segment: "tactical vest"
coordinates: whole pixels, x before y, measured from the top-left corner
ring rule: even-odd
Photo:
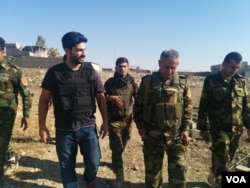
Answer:
[[[56,90],[53,94],[53,101],[54,107],[55,117],[61,119],[66,119],[70,118],[75,119],[83,119],[94,114],[96,110],[94,88],[94,70],[91,64],[85,62],[83,67],[82,65],[77,76],[66,67],[62,64],[54,67],[54,77],[56,80],[57,86]]]
[[[111,94],[109,95],[116,95],[120,96],[122,101],[123,101],[123,105],[122,107],[118,107],[115,105],[114,105],[111,103],[108,104],[109,113],[112,115],[110,116],[115,118],[120,117],[127,117],[131,115],[132,113],[132,108],[133,100],[132,96],[134,91],[134,88],[132,83],[128,82],[121,87],[117,86],[116,82],[115,84],[114,82],[111,89]]]
[[[212,132],[218,132],[218,130],[222,130],[227,132],[231,132],[241,134],[243,130],[243,124],[249,125],[249,110],[248,112],[249,106],[249,98],[247,90],[245,81],[241,75],[235,74],[229,82],[224,82],[221,77],[220,73],[218,73],[209,77],[208,76],[210,87],[209,93],[206,94],[210,96],[209,98],[208,105],[204,107],[209,108],[209,121],[212,126],[209,127]]]
[[[148,125],[154,125],[154,129],[156,127],[161,130],[166,131],[170,130],[175,131],[179,130],[181,123],[182,116],[183,112],[183,94],[186,83],[186,79],[182,77],[179,77],[177,73],[174,74],[172,83],[162,83],[162,82],[157,71],[151,75],[147,77],[143,80],[145,88],[144,102],[143,107],[143,121]]]

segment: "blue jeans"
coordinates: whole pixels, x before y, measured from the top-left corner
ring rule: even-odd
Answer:
[[[84,173],[83,178],[87,183],[92,182],[95,178],[99,167],[101,155],[98,138],[95,125],[90,127],[82,128],[76,131],[68,131],[56,130],[56,149],[59,161],[61,172],[61,176],[64,188],[78,188],[77,178],[75,170],[76,164],[76,158],[78,150],[78,145],[83,156],[83,161],[85,165],[85,169]]]

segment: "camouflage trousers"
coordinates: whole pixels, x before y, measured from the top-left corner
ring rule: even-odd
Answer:
[[[211,133],[212,141],[212,145],[211,149],[212,153],[212,164],[211,171],[214,173],[215,177],[216,184],[220,187],[222,179],[221,174],[222,171],[229,171],[231,160],[232,162],[235,153],[239,145],[239,141],[241,136],[241,134],[236,134],[225,132],[220,131],[220,132]]]
[[[15,119],[16,115],[16,113],[13,109],[2,107],[0,107],[0,146],[0,176],[3,176],[4,172],[4,166],[7,160],[8,156],[8,148],[10,148],[9,144],[10,142],[11,137]]]
[[[132,117],[130,117],[121,121],[113,121],[109,122],[109,138],[110,148],[112,152],[112,167],[114,172],[116,173],[118,169],[123,169],[123,162],[122,155],[125,148],[129,139],[130,139],[130,135],[132,130]]]
[[[165,140],[164,136],[160,136],[154,137],[148,136],[144,139],[143,152],[144,156],[145,172],[145,180],[146,188],[160,188],[163,180],[162,175],[162,171],[164,156],[165,152],[167,154],[168,168],[168,188],[186,188],[186,151],[187,153],[186,147],[182,144],[180,139]]]

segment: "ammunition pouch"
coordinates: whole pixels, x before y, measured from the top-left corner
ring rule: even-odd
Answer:
[[[86,95],[85,93],[87,93],[84,88],[82,88],[78,87],[77,90],[75,85],[65,85],[59,84],[58,93],[59,98],[61,106],[61,109],[73,118],[80,119],[89,116],[93,114],[95,108],[92,107],[92,103],[90,95]]]
[[[177,103],[178,95],[178,90],[172,87],[168,87],[164,89],[165,99],[166,102],[169,103]]]
[[[179,79],[174,80],[173,85],[164,84],[159,80],[156,77],[152,76],[150,82],[152,82],[150,86],[148,83],[145,87],[145,91],[148,95],[145,96],[143,106],[143,119],[144,123],[154,126],[154,128],[163,131],[177,131],[180,127],[183,114],[183,93],[179,83]],[[145,82],[149,80],[148,78]],[[146,87],[148,84],[148,88]]]
[[[156,117],[157,125],[159,128],[163,128],[165,131],[165,128],[170,128],[175,127],[173,128],[178,129],[180,125],[182,116],[182,105],[179,103],[158,103],[160,104],[156,104]]]

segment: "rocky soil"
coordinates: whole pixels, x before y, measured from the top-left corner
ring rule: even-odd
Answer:
[[[24,131],[20,128],[21,111],[21,107],[19,107],[15,125],[11,142],[11,146],[16,153],[21,156],[18,168],[12,173],[5,178],[5,182],[0,184],[0,188],[62,188],[58,161],[53,140],[48,144],[44,144],[39,141],[38,128],[38,114],[37,110],[38,100],[40,93],[40,88],[39,86],[45,70],[31,70],[27,69],[25,73],[29,76],[30,84],[30,88],[33,95],[33,104],[31,114],[31,124],[28,130]],[[187,161],[188,169],[187,178],[187,188],[205,188],[209,187],[206,181],[209,172],[211,153],[209,149],[210,145],[198,139],[192,139],[191,143],[187,148]],[[125,181],[122,188],[144,188],[144,167],[142,151],[142,143],[138,134],[135,125],[131,137],[123,156],[125,169]],[[109,146],[108,136],[103,139],[100,139],[100,144],[102,155],[101,164],[97,176],[97,188],[110,188],[115,177],[110,167],[111,165],[111,154]],[[250,151],[250,144],[245,141],[246,137],[246,130],[242,137],[240,145],[235,158],[234,164],[246,154]],[[195,81],[191,80],[190,83],[192,91],[194,106],[198,106],[198,102],[201,90],[201,81]],[[82,179],[82,175],[84,168],[81,155],[78,153],[76,169],[78,176],[79,184],[81,188],[86,188],[85,183]],[[53,110],[50,109],[47,120],[47,127],[49,128],[52,138],[54,138],[54,127]],[[163,169],[164,171],[163,188],[167,188],[167,159],[165,156]],[[96,113],[97,125],[101,125],[101,120],[99,112]],[[105,80],[107,75],[102,76]]]

